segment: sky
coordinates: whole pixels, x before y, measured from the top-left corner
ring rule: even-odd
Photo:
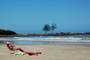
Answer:
[[[43,29],[42,29],[45,24],[50,24],[48,25],[56,24],[56,28],[57,27],[54,32],[56,33],[59,32],[90,32],[90,27],[89,29],[90,23],[90,0],[0,0],[0,29],[12,30],[19,34],[40,34],[44,33]],[[50,33],[49,31],[48,33]]]

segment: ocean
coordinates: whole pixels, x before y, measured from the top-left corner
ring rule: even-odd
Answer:
[[[10,41],[14,42],[14,44],[90,44],[90,36],[36,36],[34,37],[0,37],[0,41],[5,41],[3,40]]]

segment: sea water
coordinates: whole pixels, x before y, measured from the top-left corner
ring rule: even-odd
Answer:
[[[34,37],[0,37],[0,41],[4,41],[5,40],[14,42],[16,44],[90,44],[90,36],[36,36]]]

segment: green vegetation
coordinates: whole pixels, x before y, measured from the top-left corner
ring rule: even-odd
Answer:
[[[15,35],[16,33],[16,32],[9,30],[0,29],[0,35]]]
[[[46,35],[47,31],[50,31],[50,25],[46,24],[45,26],[44,24],[43,30],[45,33]]]
[[[51,28],[52,32],[52,35],[53,33],[56,28],[56,24],[52,24]]]
[[[43,28],[43,30],[45,33],[45,34],[49,31],[51,30],[52,34],[53,34],[53,33],[56,28],[56,24],[52,24],[52,26],[48,25],[50,24],[45,24]]]

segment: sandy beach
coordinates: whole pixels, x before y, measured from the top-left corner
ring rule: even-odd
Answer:
[[[16,47],[20,47],[25,50],[28,51],[40,51],[43,53],[41,55],[37,56],[17,56],[11,55],[7,52],[9,51],[5,45],[1,44],[0,45],[0,60],[90,60],[90,45],[16,45]]]

